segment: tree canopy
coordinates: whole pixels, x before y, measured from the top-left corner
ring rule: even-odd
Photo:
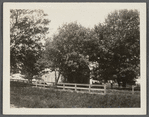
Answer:
[[[19,72],[19,71],[24,74],[29,78],[32,78],[32,76],[38,74],[39,69],[36,64],[38,59],[40,58],[43,51],[43,47],[42,40],[46,38],[46,34],[48,33],[48,29],[47,25],[48,25],[50,21],[44,17],[46,17],[46,15],[43,10],[33,10],[17,9],[13,9],[11,10],[10,11],[10,45],[10,51],[11,67],[11,71],[12,73]]]
[[[76,83],[89,83],[90,75],[94,76],[94,79],[99,80],[105,81],[112,80],[117,81],[120,86],[121,81],[125,88],[126,83],[133,84],[135,80],[140,73],[140,18],[138,10],[125,10],[127,9],[111,12],[107,17],[104,23],[100,23],[93,28],[86,28],[76,22],[62,25],[54,36],[46,41],[45,46],[41,41],[47,38],[46,34],[48,33],[48,25],[50,21],[46,18],[46,14],[41,10],[25,10],[17,9],[15,10],[10,10],[10,35],[11,43],[10,47],[11,63],[11,72],[16,73],[14,72],[20,71],[25,74],[28,78],[32,78],[32,76],[38,74],[42,69],[49,68],[60,73],[56,78],[56,83],[61,75],[63,75],[65,79],[65,82]],[[94,63],[98,64],[92,69],[92,72],[89,68],[90,64]]]
[[[102,29],[102,33],[99,32],[100,28],[101,30],[101,25],[99,25],[95,27],[95,31],[98,35],[102,35],[100,38],[100,42],[101,42],[103,46],[104,47],[100,49],[100,54],[95,58],[101,58],[97,60],[99,64],[99,69],[100,73],[106,80],[111,79],[115,79],[119,82],[122,82],[124,87],[125,85],[126,87],[126,83],[130,83],[139,75],[140,55],[140,31],[139,27],[140,25],[139,12],[136,10],[121,10],[119,11],[115,11],[108,15],[108,16],[105,21],[105,23]],[[104,54],[101,54],[101,50],[102,52]],[[117,76],[116,77],[112,77],[115,76]]]
[[[84,46],[82,42],[86,39],[87,31],[87,29],[76,23],[68,23],[70,24],[66,24],[59,28],[59,33],[53,37],[53,40],[48,41],[45,46],[46,46],[46,54],[48,57],[49,61],[52,61],[53,67],[58,68],[59,68],[59,73],[63,75],[67,81],[68,82],[77,82],[88,83],[89,81],[89,70],[87,60],[83,53],[84,51],[83,46]]]
[[[97,67],[93,69],[94,73],[95,79],[107,81],[108,80],[116,80],[120,84],[121,81],[125,87],[127,82],[128,83],[132,84],[135,78],[139,75],[140,55],[140,28],[139,30],[140,23],[139,12],[136,10],[121,10],[115,11],[110,13],[105,20],[106,21],[102,24],[95,25],[94,29],[89,29],[77,24],[78,23],[72,23],[66,24],[59,28],[58,34],[54,35],[53,40],[48,41],[46,44],[46,52],[48,56],[49,60],[53,62],[53,65],[59,69],[66,78],[70,77],[69,82],[73,82],[73,76],[80,78],[74,82],[79,82],[82,76],[78,77],[80,73],[85,74],[82,70],[85,69],[87,71],[87,66],[92,62],[96,62],[98,63]]]

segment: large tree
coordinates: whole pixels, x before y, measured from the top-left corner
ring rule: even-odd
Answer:
[[[140,60],[140,31],[139,27],[140,25],[140,21],[139,12],[136,10],[118,10],[120,11],[115,11],[109,14],[104,23],[101,31],[101,25],[96,26],[95,28],[95,32],[97,33],[99,40],[103,47],[99,49],[99,54],[95,57],[99,64],[99,69],[100,73],[105,80],[115,79],[119,82],[118,83],[122,82],[124,87],[126,86],[126,83],[132,83],[136,77],[140,74],[139,70]]]
[[[38,68],[37,61],[41,56],[41,54],[44,48],[43,46],[42,39],[43,41],[46,37],[47,32],[48,34],[48,29],[47,25],[48,25],[50,21],[47,19],[46,18],[47,15],[45,14],[43,10],[37,10],[15,9],[11,9],[10,12],[10,42],[11,40],[10,47],[11,72],[14,73],[19,72],[19,71],[23,74],[25,74],[28,79],[32,79],[33,75],[39,74],[38,73],[40,69]]]
[[[86,82],[84,78],[89,78],[89,72],[88,63],[99,63],[93,70],[95,78],[99,80],[104,80],[105,82],[108,80],[117,80],[118,83],[122,82],[124,87],[126,86],[126,83],[133,83],[134,79],[139,75],[140,66],[140,31],[139,27],[140,23],[139,12],[136,10],[121,10],[110,13],[103,24],[96,25],[94,29],[88,29],[81,26],[76,23],[72,23],[66,24],[59,28],[58,33],[54,35],[52,39],[46,42],[46,51],[45,49],[46,60],[50,61],[51,67],[59,71],[59,76],[62,74],[68,82],[76,82],[81,83]]]
[[[59,71],[59,74],[62,74],[67,82],[85,83],[89,83],[89,71],[88,62],[86,58],[86,56],[84,56],[85,51],[84,51],[83,47],[84,42],[82,42],[86,39],[87,31],[88,29],[87,29],[76,23],[71,23],[67,24],[64,24],[63,26],[59,28],[58,32],[59,33],[55,35],[52,40],[47,41],[46,45],[46,49],[45,53],[47,56],[47,58],[50,62],[51,60],[51,67],[55,68],[54,69]],[[58,77],[56,81],[58,81]]]

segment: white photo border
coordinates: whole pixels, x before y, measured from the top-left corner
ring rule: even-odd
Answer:
[[[80,3],[32,3],[15,3],[17,2],[9,3],[9,2],[3,4],[3,114],[12,115],[145,115],[147,107],[146,108],[147,100],[146,102],[147,96],[146,86],[147,88],[146,67],[147,63],[146,60],[147,57],[146,44],[146,3],[108,3]],[[47,108],[49,109],[41,108],[36,109],[34,108],[10,108],[10,24],[9,26],[10,22],[9,23],[10,17],[10,9],[18,9],[16,8],[23,9],[30,9],[35,8],[33,9],[39,8],[37,9],[41,8],[42,9],[45,5],[46,7],[50,4],[84,4],[88,5],[92,4],[104,4],[102,5],[111,4],[117,4],[121,6],[121,5],[125,4],[132,5],[136,5],[139,7],[140,11],[140,42],[141,40],[140,47],[140,54],[141,82],[141,107],[139,108],[94,108],[90,109],[86,108],[79,108],[75,109],[67,108]]]

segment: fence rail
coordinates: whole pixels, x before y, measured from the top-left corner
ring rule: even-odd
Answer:
[[[26,80],[14,79],[10,79],[10,81],[21,82],[28,83],[28,81]]]
[[[36,87],[41,86],[43,87],[52,86],[56,83],[54,82],[42,82],[42,84],[37,82],[36,80],[34,83]]]
[[[99,91],[104,93],[102,94],[104,94],[108,93],[105,91],[107,90],[106,85],[102,85],[88,84],[82,84],[68,83],[58,83],[56,87],[64,90],[67,89],[72,89],[76,91],[82,90],[86,90],[90,92],[93,91]],[[55,82],[44,82],[43,84],[39,83],[36,81],[32,81],[32,83],[30,83],[26,80],[14,79],[10,79],[10,81],[21,82],[29,84],[32,84],[36,86],[36,87],[40,86],[38,87],[45,87],[54,86]],[[133,94],[135,94],[135,89],[138,88],[134,85],[132,85],[131,92]]]
[[[87,90],[90,92],[93,91],[99,91],[104,93],[102,94],[106,94],[106,85],[99,85],[85,84],[81,84],[67,83],[58,83],[57,86],[57,88],[60,88],[64,90],[67,89],[75,89],[73,90],[78,91],[78,89]]]

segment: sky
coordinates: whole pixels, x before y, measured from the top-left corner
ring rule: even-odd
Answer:
[[[82,25],[83,26],[89,28],[93,28],[95,24],[96,25],[105,21],[105,19],[109,13],[115,11],[115,10],[126,9],[138,9],[139,11],[140,6],[139,4],[125,3],[104,3],[67,3],[55,3],[51,4],[46,4],[42,6],[40,6],[48,16],[47,18],[51,21],[49,25],[49,35],[50,37],[57,32],[57,29],[63,25],[63,24],[77,21],[77,23]]]

